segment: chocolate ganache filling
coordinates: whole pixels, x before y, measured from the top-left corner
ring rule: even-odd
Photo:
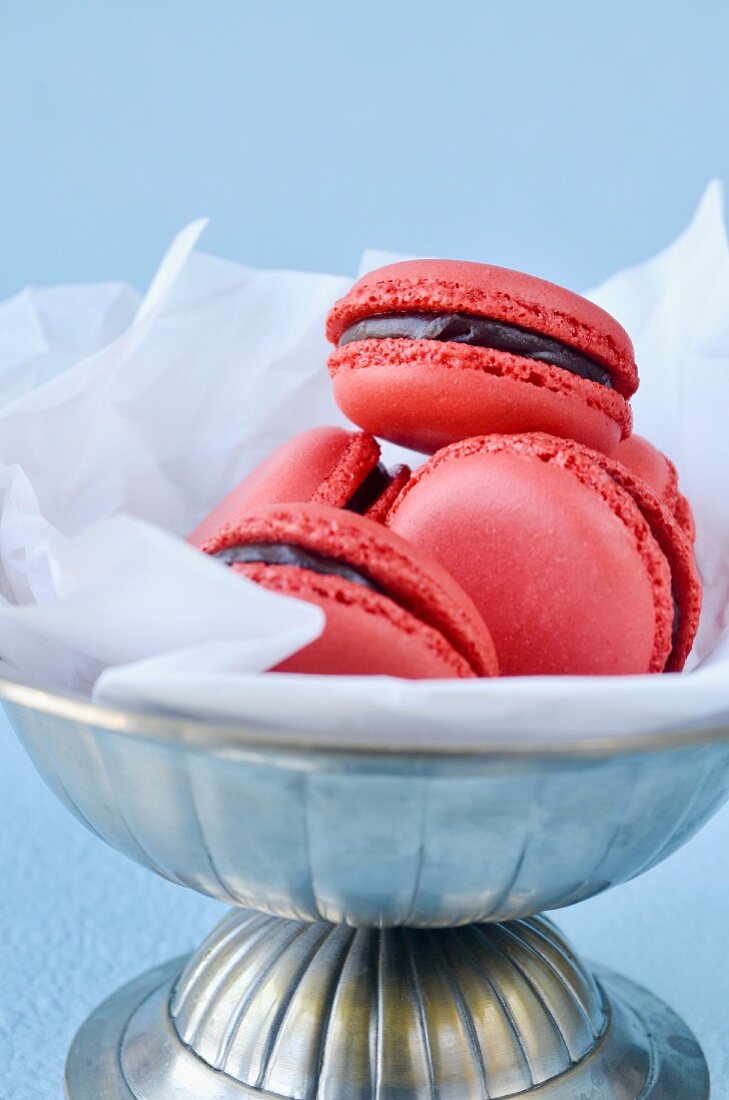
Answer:
[[[365,479],[358,487],[345,505],[345,510],[364,515],[371,506],[378,500],[391,484],[394,475],[390,473],[384,464],[380,462],[371,470]]]
[[[522,357],[547,363],[609,388],[613,388],[611,376],[606,368],[582,353],[552,338],[509,323],[463,313],[444,314],[421,312],[374,315],[361,319],[345,330],[338,342],[339,347],[355,341],[398,338],[459,343],[506,352]]]
[[[370,579],[346,563],[325,555],[310,551],[291,543],[252,542],[247,544],[228,547],[212,555],[230,567],[239,563],[259,563],[286,566],[293,566],[304,569],[323,575],[332,575],[377,592],[382,591]]]

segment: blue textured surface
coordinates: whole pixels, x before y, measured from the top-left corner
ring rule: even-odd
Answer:
[[[343,5],[336,0],[267,4],[245,0],[161,0],[154,4],[41,0],[21,5],[0,1],[0,298],[27,284],[119,277],[144,286],[174,231],[194,215],[211,215],[206,249],[254,264],[351,272],[364,245],[416,253],[448,254],[519,266],[581,288],[659,249],[684,227],[709,176],[729,177],[726,123],[729,4],[615,0],[610,5],[452,0],[447,3]],[[155,878],[86,834],[44,788],[2,717],[0,721],[0,1097],[4,1100],[60,1100],[63,1057],[76,1026],[103,996],[142,969],[197,944],[222,910],[217,905]],[[718,1099],[729,1094],[726,852],[729,848],[729,812],[725,811],[681,852],[646,877],[558,917],[581,951],[622,970],[671,1002],[695,1029],[711,1060]]]
[[[0,1],[0,296],[31,283],[121,277],[143,286],[174,231],[193,216],[211,215],[206,249],[254,264],[351,273],[363,246],[482,259],[528,269],[579,288],[593,285],[620,267],[653,254],[684,227],[709,177],[729,178],[729,144],[726,140],[729,5],[719,0],[690,5],[673,0],[614,0],[607,4],[527,0],[344,4],[339,0],[265,3],[260,0],[158,0],[154,3],[76,0]]]
[[[74,1031],[99,1001],[138,972],[198,945],[223,911],[223,907],[160,879],[111,850],[78,825],[45,788],[13,734],[4,715],[0,713],[0,975],[0,1095],[3,1100],[61,1100],[63,1060]],[[694,1029],[711,1063],[716,1100],[729,1094],[729,1001],[727,997],[726,930],[729,920],[729,897],[726,890],[726,853],[729,848],[729,810],[725,809],[685,848],[654,871],[617,890],[556,915],[582,954],[622,971],[671,1003]]]

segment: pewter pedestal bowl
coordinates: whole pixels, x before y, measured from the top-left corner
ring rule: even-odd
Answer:
[[[729,796],[729,726],[649,737],[528,746],[513,744],[397,750],[346,741],[336,744],[235,726],[111,710],[5,679],[0,690],[13,724],[49,787],[87,827],[122,852],[174,882],[197,889],[234,907],[197,952],[136,979],[95,1011],[74,1040],[65,1072],[69,1100],[281,1100],[481,1100],[522,1097],[551,1100],[695,1100],[708,1097],[708,1075],[700,1049],[682,1022],[652,995],[610,972],[587,970],[542,911],[576,903],[649,870],[695,833]]]

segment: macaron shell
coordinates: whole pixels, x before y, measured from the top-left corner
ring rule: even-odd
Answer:
[[[219,528],[235,521],[243,513],[269,504],[315,500],[337,507],[342,507],[379,460],[380,448],[373,436],[336,427],[320,427],[303,432],[285,443],[259,465],[224,498],[189,536],[188,541],[199,548],[216,534]]]
[[[695,522],[689,502],[680,492],[678,475],[674,464],[665,454],[643,437],[633,433],[629,438],[620,443],[611,457],[625,466],[639,479],[646,483],[653,492],[673,513],[689,539],[693,542],[696,536]]]
[[[633,434],[619,445],[612,457],[623,464],[636,476],[646,483],[660,500],[673,510],[678,496],[678,479],[675,467],[668,457],[646,439],[638,434]]]
[[[389,339],[352,342],[335,351],[328,359],[335,399],[344,413],[359,426],[393,442],[430,454],[450,443],[481,434],[539,431],[580,441],[609,454],[632,428],[631,406],[616,392],[550,365],[503,352],[446,342]]]
[[[364,276],[332,307],[327,320],[327,338],[335,344],[350,325],[365,316],[407,311],[444,312],[463,312],[489,317],[545,334],[581,351],[610,369],[616,390],[627,399],[637,390],[638,378],[632,344],[627,333],[612,316],[590,301],[559,286],[523,273],[495,266],[461,261],[428,259],[408,261],[386,266]]]
[[[309,499],[313,502],[329,505],[333,507],[344,507],[367,476],[377,466],[380,455],[380,446],[371,434],[360,432],[351,432],[344,448],[328,476],[324,477]],[[306,458],[302,456],[299,461],[306,462]]]
[[[400,465],[393,469],[390,484],[374,503],[364,512],[367,518],[379,523],[384,523],[392,506],[411,476],[411,469],[405,465]]]
[[[388,521],[394,529],[428,551],[459,580],[489,622],[503,674],[628,674],[662,670],[671,649],[672,604],[670,567],[633,498],[595,463],[587,470],[568,468],[557,460],[561,441],[551,440],[552,456],[531,451],[533,437],[524,436],[522,454],[509,439],[472,440],[445,449],[418,471],[396,503]]]
[[[285,542],[345,562],[366,576],[398,606],[441,634],[457,653],[464,657],[478,676],[498,675],[498,665],[492,639],[487,626],[471,600],[453,578],[423,551],[407,542],[393,531],[354,513],[314,503],[306,505],[278,505],[262,508],[239,519],[236,523],[221,529],[201,548],[208,553],[217,553],[225,548],[247,542]]]
[[[274,671],[296,673],[337,675],[387,675],[409,679],[473,678],[475,674],[467,660],[458,654],[438,631],[424,624],[383,595],[337,577],[319,575],[300,568],[254,564],[236,565],[234,569],[270,589],[317,605],[325,612],[326,623],[323,635],[275,667]]]
[[[698,629],[703,595],[701,579],[696,564],[690,532],[679,520],[670,508],[660,501],[643,480],[637,477],[621,463],[600,454],[591,452],[574,444],[572,448],[574,460],[598,465],[611,477],[613,481],[632,496],[649,525],[654,538],[659,545],[670,566],[672,583],[679,609],[678,627],[675,640],[665,666],[665,671],[681,671],[692,647]]]
[[[683,494],[679,492],[674,511],[675,516],[677,521],[690,541],[694,544],[697,534],[695,519],[693,511],[689,501]]]

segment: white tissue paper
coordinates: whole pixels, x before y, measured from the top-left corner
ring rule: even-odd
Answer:
[[[311,605],[263,590],[190,548],[182,539],[230,488],[285,439],[313,425],[345,423],[331,396],[323,328],[327,308],[352,285],[346,277],[251,269],[195,251],[204,221],[188,226],[174,241],[143,300],[122,284],[104,284],[27,291],[0,305],[0,653],[7,665],[47,687],[89,695],[106,704],[187,714],[311,736],[377,740],[409,745],[511,738],[530,741],[654,732],[729,720],[729,253],[724,226],[721,186],[711,184],[687,232],[655,259],[618,274],[588,295],[621,320],[635,342],[642,384],[634,403],[636,428],[673,457],[698,521],[697,555],[705,586],[704,610],[690,673],[612,678],[540,677],[466,681],[411,682],[388,678],[282,676],[263,671],[317,637],[323,627],[322,613]],[[362,271],[397,257],[365,253]]]

